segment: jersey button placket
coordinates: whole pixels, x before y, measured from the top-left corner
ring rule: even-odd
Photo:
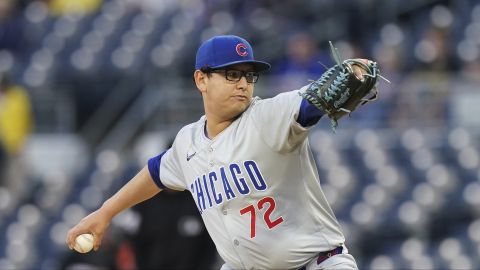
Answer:
[[[211,145],[208,145],[207,149],[208,153],[208,161],[209,159],[208,165],[210,168],[214,167],[215,163],[214,162],[213,149]]]

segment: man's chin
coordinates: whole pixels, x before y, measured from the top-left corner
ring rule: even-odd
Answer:
[[[232,110],[232,114],[231,112],[232,118],[237,118],[242,115],[243,111],[244,113],[248,107],[249,106],[238,106],[238,107],[236,106],[235,110]]]

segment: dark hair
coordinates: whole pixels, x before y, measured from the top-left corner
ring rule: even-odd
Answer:
[[[205,73],[209,73],[213,70],[215,69],[212,68],[207,66],[203,66],[205,67],[200,68],[200,72],[201,71]]]
[[[207,66],[203,66],[205,67],[200,68],[200,72],[201,71],[206,74],[207,74],[208,78],[209,76],[210,78],[212,71],[216,70],[212,68]]]
[[[209,67],[205,66],[201,68],[200,67],[200,71],[206,74],[208,78],[209,77],[211,76],[211,71],[215,70]],[[193,81],[195,84],[195,78],[196,77],[192,76]]]

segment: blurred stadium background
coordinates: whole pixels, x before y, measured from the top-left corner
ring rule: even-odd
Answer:
[[[480,116],[480,3],[476,0],[441,1],[437,0],[281,1],[161,0],[2,0],[0,6],[0,74],[9,74],[10,80],[29,96],[22,104],[32,113],[5,119],[33,124],[16,135],[0,127],[1,138],[18,136],[18,150],[7,151],[0,184],[0,269],[144,269],[149,268],[218,269],[220,263],[196,211],[188,194],[164,194],[115,218],[101,251],[81,256],[67,249],[64,242],[67,230],[92,211],[144,166],[147,160],[167,147],[180,127],[199,118],[203,113],[201,100],[191,80],[196,49],[202,41],[216,34],[230,33],[243,36],[254,45],[256,57],[271,62],[274,68],[262,77],[256,87],[257,96],[266,97],[302,86],[325,70],[318,62],[331,66],[328,43],[332,39],[343,58],[364,57],[378,60],[384,76],[393,82],[389,85],[380,81],[380,99],[341,121],[336,135],[324,118],[310,135],[324,190],[345,231],[350,250],[355,256],[361,269],[480,269]],[[0,115],[4,105],[0,96]]]

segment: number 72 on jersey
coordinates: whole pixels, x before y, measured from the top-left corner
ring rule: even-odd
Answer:
[[[267,196],[259,200],[256,205],[251,204],[240,210],[240,215],[250,214],[250,237],[253,238],[256,236],[256,218],[257,208],[259,212],[266,207],[266,209],[263,215],[263,220],[269,229],[272,229],[284,221],[283,217],[281,216],[272,221],[271,216],[276,206],[275,200],[271,197]]]

